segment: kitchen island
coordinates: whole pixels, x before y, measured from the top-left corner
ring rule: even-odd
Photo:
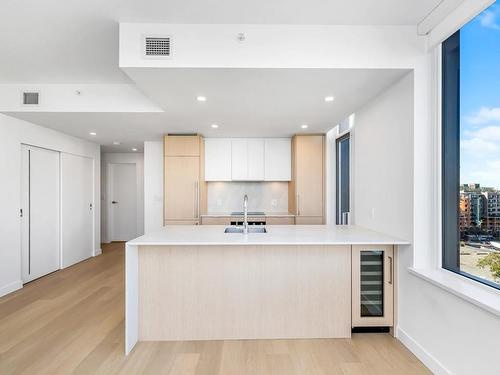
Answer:
[[[321,338],[350,338],[352,325],[352,267],[354,246],[365,246],[369,249],[385,246],[407,245],[408,242],[356,226],[291,225],[287,226],[267,226],[267,233],[224,233],[225,226],[167,226],[162,231],[140,237],[126,244],[126,321],[125,348],[127,355],[138,341],[188,340]],[[394,282],[391,268],[390,283]]]

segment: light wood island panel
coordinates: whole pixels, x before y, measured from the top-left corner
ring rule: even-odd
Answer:
[[[139,246],[138,253],[138,341],[163,340],[279,339],[294,338],[347,338],[351,336],[351,246],[289,246]]]

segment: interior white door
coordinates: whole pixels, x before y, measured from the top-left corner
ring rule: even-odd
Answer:
[[[129,163],[109,164],[108,186],[110,187],[110,191],[108,195],[110,215],[110,228],[111,230],[110,237],[112,241],[128,241],[138,236],[137,231],[137,177],[136,164]]]
[[[61,185],[62,219],[61,223],[62,233],[62,250],[61,254],[62,262],[62,268],[64,268],[93,256],[93,216],[94,200],[93,188],[94,184],[93,159],[64,153],[61,153]]]
[[[28,282],[60,269],[59,228],[60,203],[59,185],[60,181],[59,174],[59,152],[23,145],[22,149],[21,208],[22,212],[21,225],[22,235],[21,239],[22,273],[23,282]]]

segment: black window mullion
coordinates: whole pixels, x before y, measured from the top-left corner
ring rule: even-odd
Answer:
[[[460,262],[459,245],[460,241],[459,222],[460,174],[460,31],[458,31],[445,41],[442,46],[442,173],[442,239],[442,259],[443,267],[455,272],[460,272]]]

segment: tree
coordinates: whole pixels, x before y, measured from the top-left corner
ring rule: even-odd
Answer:
[[[482,269],[483,269],[488,266],[495,280],[499,280],[500,278],[500,253],[491,253],[481,259],[477,262],[477,266]]]

